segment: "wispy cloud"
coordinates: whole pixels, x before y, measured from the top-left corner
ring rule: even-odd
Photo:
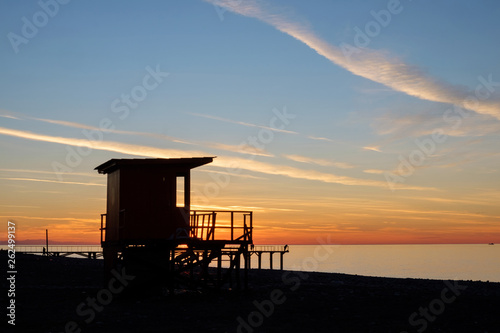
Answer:
[[[459,137],[471,136],[476,137],[495,135],[500,134],[500,121],[495,120],[488,116],[477,114],[472,114],[465,119],[454,115],[446,115],[440,108],[435,110],[428,110],[424,112],[412,110],[409,113],[401,114],[401,112],[388,112],[378,117],[371,125],[377,134],[384,137],[375,145],[380,146],[384,146],[399,140],[410,138],[415,138],[431,134],[437,130],[448,136]]]
[[[240,158],[226,157],[217,158],[212,165],[222,168],[240,169],[245,170],[273,175],[279,175],[293,178],[311,180],[323,182],[354,186],[366,186],[384,188],[388,188],[387,183],[383,181],[369,180],[337,175],[330,173],[325,173],[314,170],[305,170],[283,165],[278,165]],[[399,189],[414,190],[438,190],[433,188],[407,185],[403,184],[399,184]]]
[[[270,157],[274,157],[274,155],[260,148],[245,144],[241,145],[231,145],[219,143],[206,143],[206,146],[212,148],[239,153],[252,155]]]
[[[256,18],[268,24],[302,42],[330,61],[354,74],[382,84],[393,89],[424,100],[453,104],[462,107],[464,101],[470,95],[471,90],[449,84],[431,76],[415,66],[409,65],[395,57],[391,57],[387,53],[366,49],[354,54],[349,58],[345,56],[340,47],[328,43],[320,38],[305,24],[294,22],[283,14],[268,8],[264,8],[263,2],[252,0],[205,0],[205,1],[244,16]],[[500,100],[496,99],[478,101],[475,105],[467,105],[471,110],[500,119]]]
[[[185,144],[190,145],[197,145],[197,143],[192,142],[178,138],[162,134],[145,132],[132,131],[120,130],[113,128],[103,128],[84,124],[80,123],[61,120],[47,119],[43,118],[27,117],[29,119],[49,123],[73,128],[93,130],[95,131],[112,133],[116,134],[120,134],[138,136],[148,137],[165,140],[173,142]]]
[[[112,151],[114,152],[132,155],[148,157],[161,157],[165,158],[174,157],[181,157],[204,156],[204,153],[197,151],[180,150],[137,145],[110,141],[103,141],[71,138],[33,133],[34,132],[16,130],[0,127],[0,134],[22,138],[30,140],[48,142],[80,147],[86,147],[98,150]]]
[[[97,219],[99,218],[87,219],[83,218],[67,217],[50,217],[30,216],[17,215],[15,216],[0,216],[0,218],[6,218],[15,219],[20,218],[18,219],[35,220],[39,220],[58,221],[78,221],[85,222],[94,223],[99,220]]]
[[[324,159],[313,158],[297,155],[289,155],[285,154],[281,156],[293,161],[311,164],[314,164],[322,166],[331,166],[339,168],[346,169],[353,168],[354,166],[348,163],[341,162],[337,162]]]
[[[105,184],[91,183],[80,182],[62,181],[44,179],[32,178],[22,178],[13,177],[9,178],[0,178],[0,179],[7,180],[22,181],[41,182],[56,183],[65,184],[76,185],[95,186],[106,186]]]
[[[451,141],[445,146],[439,147],[439,151],[431,154],[425,153],[425,162],[419,165],[412,165],[413,170],[422,170],[432,168],[448,169],[458,173],[462,169],[457,167],[474,162],[476,168],[483,174],[497,172],[498,160],[500,153],[498,150],[498,139],[494,137],[489,142],[484,138],[474,138],[470,139],[466,138],[458,139]],[[401,159],[397,163],[398,165],[391,172],[397,175],[403,176],[407,171],[401,168]],[[415,145],[414,151],[426,152],[421,147]],[[488,159],[492,159],[490,163],[487,163]],[[404,156],[404,154],[399,156]]]
[[[221,143],[190,141],[162,134],[133,131],[119,130],[112,128],[103,128],[70,121],[49,119],[31,117],[20,113],[14,113],[1,110],[5,113],[0,115],[0,116],[20,120],[27,119],[49,123],[67,127],[110,133],[136,136],[149,137],[172,142],[211,148],[243,154],[273,157],[274,155],[262,149],[248,145],[233,145]],[[259,127],[261,126],[240,122],[235,122],[246,126]],[[290,131],[278,130],[278,131],[295,134],[295,132]],[[261,127],[263,128],[267,128],[271,129],[271,127]],[[221,118],[215,118],[220,120]]]
[[[408,197],[408,199],[415,200],[429,201],[439,203],[454,204],[477,205],[490,206],[492,205],[492,201],[496,202],[498,197],[492,198],[479,198],[475,197],[463,198],[458,199],[452,198],[430,197],[426,196],[424,197]]]
[[[194,113],[187,113],[193,116],[206,118],[239,125],[243,126],[250,127],[265,129],[270,130],[276,132],[284,133],[293,135],[297,135],[313,140],[331,142],[346,143],[328,138],[323,137],[319,137],[312,135],[304,135],[300,133],[290,130],[280,129],[273,127],[261,125],[245,122],[233,120],[221,117],[206,114]]]
[[[256,212],[267,212],[271,211],[288,212],[300,212],[304,210],[301,210],[292,209],[278,208],[267,207],[249,206],[235,206],[237,205],[229,206],[206,205],[191,205],[192,209],[195,210],[220,210],[224,211],[239,210],[250,210]]]
[[[299,133],[292,131],[268,126],[260,125],[255,124],[246,122],[232,120],[230,119],[219,117],[211,115],[196,113],[188,113],[188,114],[199,117],[221,121],[240,125],[249,127],[253,127],[270,130],[276,132],[286,133],[289,134],[299,134]]]
[[[55,173],[52,171],[38,170],[18,169],[8,169],[2,168],[1,167],[0,172],[14,173],[18,173],[39,174],[48,174],[52,175]],[[100,175],[96,175],[92,173],[88,172],[89,173],[77,172],[71,172],[71,175],[76,176],[81,176],[92,177],[101,178],[101,176]]]
[[[13,208],[42,208],[39,206],[22,205],[0,205],[0,207]]]
[[[77,128],[93,130],[112,133],[116,134],[120,134],[138,136],[149,137],[179,143],[190,145],[198,145],[197,143],[182,139],[162,134],[156,133],[143,132],[133,131],[120,130],[108,128],[103,128],[92,126],[87,125],[79,123],[59,120],[37,118],[32,119],[54,124],[55,124]]]
[[[379,146],[366,146],[362,148],[365,150],[369,150],[378,152],[382,152]]]
[[[12,115],[4,114],[0,114],[0,117],[11,119],[21,120],[21,119]]]
[[[328,138],[322,137],[318,137],[310,135],[306,137],[313,140],[315,140],[331,142],[335,142],[337,141]]]
[[[203,152],[171,149],[137,145],[106,141],[92,141],[81,139],[51,136],[25,131],[14,130],[0,127],[0,134],[8,135],[25,139],[46,142],[82,147],[86,147],[99,150],[110,151],[130,155],[146,157],[163,158],[182,157],[205,156],[210,155]],[[341,184],[345,185],[364,186],[387,188],[387,183],[382,181],[366,180],[320,172],[313,170],[304,170],[292,167],[272,164],[236,157],[223,156],[216,159],[212,165],[220,168],[229,169],[239,169],[273,175],[279,175],[294,178]],[[417,190],[436,190],[432,188],[421,187],[402,184],[398,184],[398,189]]]
[[[201,170],[197,170],[197,172],[203,172],[210,173],[223,174],[229,176],[239,177],[242,178],[258,179],[260,180],[265,179],[267,178],[255,176],[253,175],[245,174],[230,172],[219,171],[206,169],[199,169]]]
[[[196,143],[166,135],[162,134],[154,133],[133,131],[119,130],[114,128],[114,125],[111,124],[108,128],[93,126],[76,122],[61,120],[32,117],[18,112],[13,112],[2,110],[0,116],[1,117],[9,118],[19,120],[31,120],[53,124],[73,128],[91,130],[102,132],[118,134],[131,135],[137,136],[150,137],[180,143],[192,145],[196,145]]]
[[[372,174],[384,174],[385,171],[384,170],[374,169],[367,169],[362,171],[365,173]]]

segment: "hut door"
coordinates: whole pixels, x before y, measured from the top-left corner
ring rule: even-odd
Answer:
[[[176,207],[183,208],[185,207],[185,177],[183,176],[177,176],[176,179]]]
[[[186,176],[176,176],[176,209],[177,219],[181,221],[183,226],[188,227],[189,225],[189,213],[188,196],[187,198],[188,193],[186,190]]]

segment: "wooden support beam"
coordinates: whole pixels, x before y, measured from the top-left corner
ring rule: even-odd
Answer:
[[[232,275],[233,263],[234,263],[233,254],[230,253],[229,255],[230,259],[230,267],[228,271],[229,275],[229,285],[232,290],[233,287],[233,282]]]
[[[49,248],[48,243],[49,245],[48,238],[48,229],[46,229],[46,253],[48,257],[49,255]]]
[[[248,270],[250,266],[250,256],[246,246],[243,247],[244,266],[244,289],[247,290],[248,288]]]
[[[241,290],[241,285],[240,272],[240,268],[241,254],[239,250],[236,255],[236,263],[235,261],[236,267],[235,265],[236,272],[236,276],[237,290]]]
[[[222,253],[220,253],[217,259],[217,283],[220,284],[216,287],[221,287],[222,281],[221,279],[222,275]]]

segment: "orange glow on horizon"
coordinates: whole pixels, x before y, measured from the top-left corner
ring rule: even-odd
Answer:
[[[495,190],[483,191],[479,194],[457,193],[453,195],[404,191],[393,193],[389,191],[371,187],[366,188],[325,184],[291,180],[285,184],[246,177],[232,177],[230,186],[222,189],[216,196],[205,198],[199,194],[204,185],[212,181],[211,173],[193,172],[191,209],[210,210],[238,210],[253,211],[254,244],[316,244],[320,242],[335,244],[399,244],[500,243],[499,209],[497,203],[499,192]],[[18,243],[44,244],[45,240],[45,230],[49,229],[49,241],[60,244],[100,244],[100,214],[106,212],[106,186],[84,186],[34,182],[29,189],[57,193],[59,199],[54,201],[50,195],[27,195],[13,192],[12,198],[23,204],[22,208],[11,207],[1,217],[16,223],[16,239]],[[93,181],[105,184],[105,176],[95,175]],[[0,242],[5,244],[7,238],[4,233],[0,238]],[[264,196],[261,188],[268,185]],[[218,224],[225,222],[221,216]],[[71,186],[71,191],[63,186]]]
[[[369,231],[358,230],[354,231],[344,230],[317,230],[313,227],[309,230],[300,229],[300,230],[276,228],[270,227],[266,230],[266,225],[255,221],[254,244],[287,244],[291,245],[326,244],[352,245],[359,244],[473,244],[500,243],[500,231],[493,235],[490,229],[478,230],[465,230],[453,233],[440,231],[418,231],[418,230],[403,232],[396,230],[385,230]],[[55,224],[47,226],[49,233],[49,242],[53,244],[100,244],[100,223],[97,219],[77,232],[71,227]],[[25,230],[21,227],[24,223],[17,222],[13,219],[17,226],[17,244],[45,244],[45,226],[32,226]],[[5,236],[0,241],[3,245],[7,243]]]

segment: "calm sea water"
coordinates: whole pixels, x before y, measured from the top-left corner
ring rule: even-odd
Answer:
[[[409,278],[447,279],[456,280],[476,280],[496,282],[500,282],[500,245],[475,244],[477,245],[324,245],[290,245],[290,252],[284,255],[284,270],[297,270],[354,274],[370,276]],[[262,268],[269,268],[269,254],[262,254]],[[273,267],[278,270],[280,262],[280,255],[275,253],[273,257]],[[80,246],[79,251],[87,251],[91,249],[100,250],[99,246]],[[258,266],[257,255],[252,255],[252,269]],[[64,251],[65,246],[53,246],[50,251]],[[20,251],[22,246],[17,246]],[[1,248],[7,248],[4,244]]]
[[[496,282],[500,282],[500,245],[477,244],[473,245],[336,245],[323,247],[316,245],[290,245],[290,252],[284,255],[284,269],[342,273],[386,277],[464,280],[476,280]],[[263,267],[269,267],[269,259],[267,255],[262,260]],[[273,266],[279,267],[279,256],[275,254]]]

